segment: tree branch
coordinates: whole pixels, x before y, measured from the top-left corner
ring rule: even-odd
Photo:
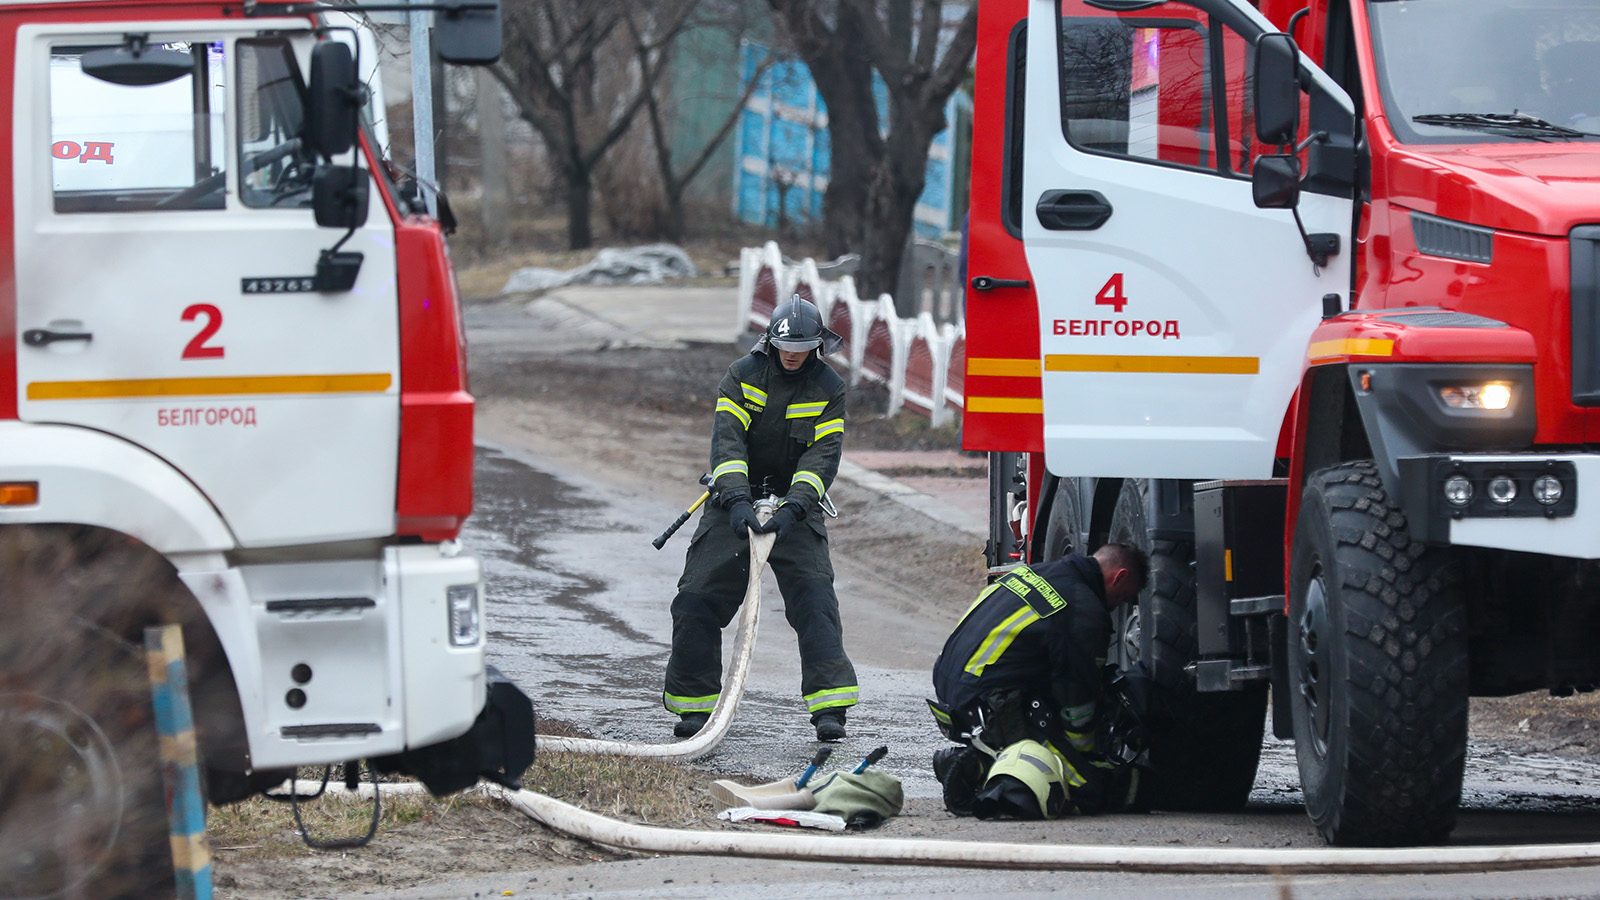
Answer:
[[[938,39],[943,20],[941,0],[922,0],[917,41],[913,57],[913,68],[920,73],[931,73],[937,56],[938,48]]]
[[[867,56],[873,66],[881,72],[891,92],[897,90],[905,68],[905,56],[897,53],[891,36],[884,28],[878,16],[873,0],[841,0],[840,14],[844,15],[846,6],[854,16],[854,38],[859,39],[865,46]]]
[[[740,97],[714,135],[682,175],[680,183],[686,185],[692,181],[707,163],[738,121],[746,104],[757,88],[766,71],[776,62],[776,51],[769,50],[768,54],[755,68]]]
[[[960,22],[937,67],[925,87],[925,95],[931,99],[937,99],[940,107],[964,80],[973,60],[976,46],[978,5],[973,2]]]

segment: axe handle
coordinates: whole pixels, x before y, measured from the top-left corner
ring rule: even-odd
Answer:
[[[692,516],[710,496],[710,492],[706,491],[659,536],[652,541],[652,545],[658,550],[662,549],[667,540]]]

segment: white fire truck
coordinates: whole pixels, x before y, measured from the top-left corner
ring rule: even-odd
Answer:
[[[183,624],[192,664],[195,721],[213,802],[236,800],[279,781],[295,767],[363,760],[420,777],[435,793],[517,777],[532,757],[532,707],[485,666],[481,566],[454,541],[472,505],[473,432],[457,292],[440,225],[404,200],[380,159],[345,17],[324,19],[313,3],[0,2],[0,896],[46,895],[87,878],[115,878],[165,854],[158,771],[142,665],[126,651],[144,626],[169,621]],[[483,64],[499,56],[499,8],[465,1],[437,9],[434,41],[450,63]],[[116,890],[81,886],[85,896],[116,896]]]

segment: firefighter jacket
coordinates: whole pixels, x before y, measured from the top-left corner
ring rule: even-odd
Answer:
[[[842,452],[846,394],[846,382],[814,353],[796,373],[785,372],[777,356],[759,349],[731,364],[721,382],[715,408],[711,460],[714,495],[724,507],[739,499],[751,499],[762,486],[788,504],[796,504],[815,528],[821,523],[820,502],[836,474]]]
[[[934,687],[940,702],[952,710],[969,710],[985,697],[1008,693],[1049,702],[1065,737],[1077,751],[1092,752],[1097,708],[1102,695],[1102,672],[1112,629],[1101,569],[1093,558],[1078,553],[1059,560],[1015,569],[986,588],[968,609],[946,643],[933,669]]]

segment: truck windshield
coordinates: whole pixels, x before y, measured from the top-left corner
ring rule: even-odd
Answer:
[[[1592,140],[1600,135],[1600,0],[1373,0],[1368,5],[1384,109],[1397,138],[1409,143],[1449,143]]]

